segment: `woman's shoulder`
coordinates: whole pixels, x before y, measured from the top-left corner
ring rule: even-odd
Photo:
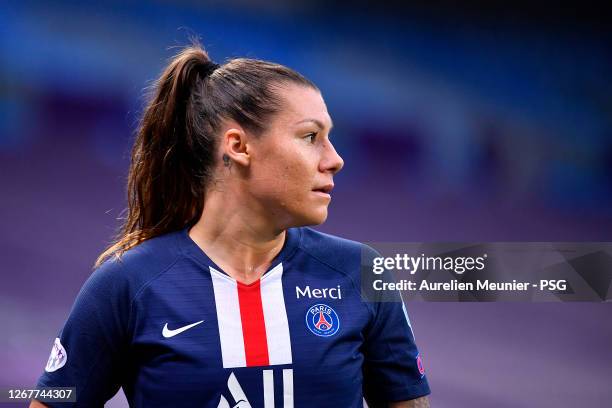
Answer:
[[[354,270],[355,263],[359,264],[364,260],[376,256],[376,251],[366,244],[353,240],[321,232],[305,226],[302,230],[302,238],[300,244],[300,248],[312,256],[324,262],[337,269],[346,270]]]
[[[301,244],[310,248],[315,248],[319,247],[322,249],[331,246],[335,249],[354,250],[359,249],[362,244],[356,241],[326,233],[316,230],[310,227],[302,227],[302,240]]]
[[[374,251],[371,247],[361,242],[322,232],[309,227],[303,227],[302,230],[303,231],[302,246],[316,249],[320,251],[334,251],[349,252]]]
[[[111,256],[93,271],[85,285],[93,289],[110,288],[132,292],[136,292],[149,281],[170,268],[181,256],[180,247],[177,242],[177,235],[181,232],[171,232],[147,240],[117,256]]]

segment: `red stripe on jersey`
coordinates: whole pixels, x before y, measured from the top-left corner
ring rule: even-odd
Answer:
[[[265,324],[262,303],[260,287],[260,280],[248,285],[237,282],[240,311],[245,349],[246,366],[264,366],[269,365],[269,359]]]

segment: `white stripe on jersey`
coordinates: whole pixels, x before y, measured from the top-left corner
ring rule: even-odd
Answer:
[[[210,267],[210,271],[213,284],[223,363],[223,368],[246,367],[247,361],[245,347],[245,342],[252,339],[246,338],[243,330],[240,307],[240,297],[237,282],[225,274]],[[282,284],[283,268],[281,263],[263,276],[260,281],[261,306],[265,329],[269,365],[292,364],[291,340]]]
[[[274,383],[273,370],[263,370],[263,379],[264,401],[264,408],[275,408],[274,401]]]
[[[261,294],[264,319],[266,330],[270,365],[292,364],[291,342],[290,337],[289,327],[284,298],[282,283],[283,268],[281,263],[261,278]]]
[[[293,408],[293,400],[294,402],[293,393],[293,369],[283,369],[283,408]]]
[[[399,293],[400,295],[400,300],[402,303],[402,309],[407,323],[410,329],[410,330],[414,340],[415,338],[414,333],[409,316],[406,308],[405,303],[403,300],[401,293]]]
[[[214,291],[219,332],[223,363],[223,367],[246,367],[246,360],[238,294],[237,286],[234,280],[222,273],[210,267]]]

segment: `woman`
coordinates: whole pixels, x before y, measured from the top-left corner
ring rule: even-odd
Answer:
[[[364,394],[370,406],[427,407],[428,386],[402,302],[368,303],[360,301],[360,257],[373,252],[368,247],[302,227],[325,222],[334,176],[344,165],[329,139],[332,122],[318,88],[290,68],[259,60],[234,59],[218,67],[198,44],[176,55],[158,80],[153,99],[146,108],[133,150],[128,183],[129,212],[118,241],[98,258],[97,268],[80,292],[69,317],[56,341],[38,387],[76,386],[77,406],[100,407],[122,387],[132,407],[362,407]]]

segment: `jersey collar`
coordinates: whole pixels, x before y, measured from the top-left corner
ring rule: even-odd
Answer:
[[[216,265],[200,247],[193,241],[189,235],[189,231],[192,225],[190,225],[179,231],[179,235],[180,247],[184,253],[194,259],[207,268],[211,267],[227,275],[221,268]],[[265,275],[281,263],[288,260],[293,254],[298,247],[301,239],[302,229],[300,228],[290,228],[286,230],[285,241],[281,250],[273,260],[270,266],[264,274]]]

